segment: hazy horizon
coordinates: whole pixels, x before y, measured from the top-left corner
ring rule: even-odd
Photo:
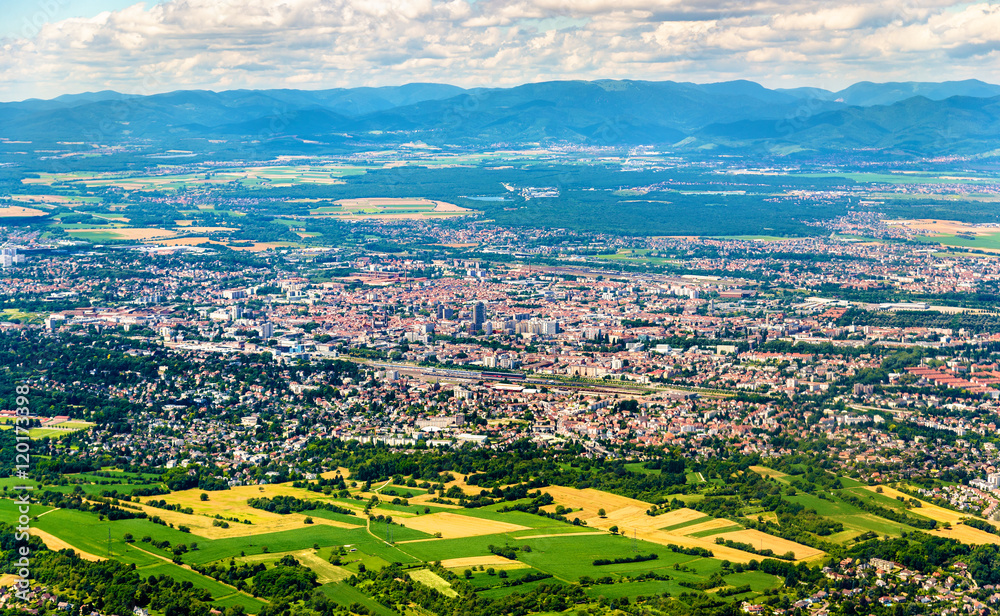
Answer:
[[[861,84],[887,85],[891,83],[933,83],[938,84],[977,81],[989,85],[1000,85],[1000,80],[996,83],[974,78],[959,80],[925,81],[878,81],[864,80],[853,82],[842,88],[831,90],[812,85],[771,87],[753,80],[736,78],[723,81],[686,81],[665,79],[661,80],[618,78],[597,78],[593,79],[559,79],[530,81],[508,85],[489,85],[464,87],[465,90],[510,88],[541,83],[568,82],[626,81],[660,83],[672,82],[677,83],[689,83],[697,85],[709,85],[723,83],[748,82],[755,83],[769,90],[791,90],[803,88],[825,90],[833,94]],[[360,86],[300,88],[279,87],[239,88],[181,88],[145,93],[122,91],[111,89],[96,89],[61,93],[45,97],[30,97],[22,99],[0,99],[0,104],[16,103],[31,100],[53,100],[63,97],[80,96],[105,92],[112,92],[126,96],[152,96],[181,91],[199,91],[219,93],[230,91],[242,91],[293,90],[308,92],[316,92],[341,89],[380,88],[397,88],[412,85],[436,85],[462,87],[451,83],[439,82],[414,81],[371,86]]]
[[[0,22],[0,101],[55,97],[66,93],[111,90],[139,95],[186,89],[238,89],[375,87],[415,82],[444,83],[465,87],[505,87],[538,81],[615,78],[704,83],[747,79],[771,88],[818,87],[835,91],[860,81],[893,82],[977,79],[1000,83],[1000,6],[961,2],[898,2],[888,6],[862,6],[842,0],[831,4],[810,0],[763,2],[713,0],[693,6],[672,1],[460,0],[439,3],[428,0],[297,0],[282,2],[275,0],[175,0],[147,4],[116,0],[39,0],[31,4],[6,7]]]

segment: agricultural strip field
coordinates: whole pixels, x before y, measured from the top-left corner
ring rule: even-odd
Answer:
[[[557,503],[575,509],[581,509],[580,515],[590,527],[606,529],[616,526],[622,534],[662,545],[676,545],[701,548],[712,551],[716,557],[742,563],[761,558],[755,554],[716,544],[712,536],[726,527],[735,532],[749,532],[729,521],[702,523],[713,527],[687,526],[685,523],[705,516],[700,512],[688,509],[679,509],[660,516],[650,516],[646,514],[649,504],[635,500],[590,489],[583,490],[561,487],[548,487],[545,491],[551,494]],[[798,560],[813,560],[823,555],[823,551],[761,533],[751,545],[781,553],[792,551]],[[605,509],[606,514],[603,518],[597,515],[597,509]],[[705,536],[691,535],[704,530],[711,531]],[[663,527],[678,527],[672,531],[663,531]]]
[[[546,583],[572,583],[583,577],[617,579],[651,571],[665,579],[596,586],[586,591],[592,596],[634,596],[634,592],[688,592],[681,582],[700,583],[721,569],[721,558],[737,563],[760,560],[761,556],[714,544],[716,535],[780,552],[792,551],[801,560],[811,560],[822,552],[683,507],[659,516],[647,515],[648,503],[600,491],[551,486],[544,489],[560,504],[574,509],[568,517],[581,517],[587,525],[577,525],[520,511],[500,512],[509,502],[478,508],[413,504],[413,500],[430,497],[422,490],[394,484],[376,484],[384,499],[390,491],[415,494],[410,506],[379,504],[370,513],[393,515],[394,525],[320,509],[281,514],[248,507],[248,498],[284,496],[347,507],[359,513],[374,492],[353,492],[363,500],[328,496],[284,483],[208,492],[206,501],[197,488],[139,500],[159,500],[194,512],[187,513],[140,505],[151,516],[157,516],[173,528],[144,519],[105,521],[93,514],[69,509],[52,510],[39,517],[33,526],[52,537],[53,547],[69,547],[97,558],[109,556],[135,565],[141,573],[166,572],[210,590],[218,607],[251,601],[249,597],[184,567],[191,565],[223,564],[234,558],[241,563],[275,563],[287,554],[316,572],[322,591],[338,602],[361,603],[376,613],[387,613],[357,598],[365,595],[343,583],[351,575],[397,562],[408,568],[438,561],[454,573],[480,567],[506,571],[507,580],[534,573],[544,579],[504,586],[500,578],[477,570],[470,581],[486,597],[501,597]],[[93,481],[82,486],[86,494],[115,489],[121,494],[154,478],[136,474],[74,474],[75,481]],[[411,577],[432,588],[448,582],[430,570],[410,570]],[[628,558],[637,553],[658,555],[654,561],[593,565],[595,559]],[[705,548],[716,554],[714,559],[673,552],[670,545]],[[758,572],[745,572],[761,578],[753,583],[760,589],[778,586],[777,578]],[[228,529],[215,525],[217,512],[254,522],[250,525],[230,520]],[[181,566],[171,562],[171,546],[189,545]],[[492,552],[499,547],[514,549],[513,560]],[[617,524],[622,535],[605,532]],[[74,483],[57,489],[72,492]],[[329,561],[340,550],[336,566]]]
[[[868,532],[873,532],[879,535],[899,537],[904,532],[926,532],[937,536],[948,537],[970,544],[1000,544],[1000,537],[965,525],[961,521],[967,515],[944,508],[911,496],[889,486],[868,486],[846,477],[838,477],[844,488],[827,494],[823,498],[800,491],[794,495],[782,495],[782,499],[814,510],[821,515],[842,523],[845,530],[826,538],[831,541],[843,543]],[[951,528],[940,527],[929,530],[920,529],[867,512],[839,498],[837,493],[846,493],[871,501],[878,506],[898,510],[913,518],[933,520],[941,524],[950,524]],[[775,470],[753,465],[752,470],[763,476],[773,478],[782,483],[789,485],[793,477]],[[913,507],[911,502],[918,502],[920,507]],[[747,514],[750,519],[757,514]]]

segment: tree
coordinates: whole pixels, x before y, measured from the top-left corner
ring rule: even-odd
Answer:
[[[201,493],[200,496],[200,500],[203,501],[208,501],[209,499],[209,497],[207,493]]]
[[[598,511],[598,513],[599,517],[604,518],[606,517],[606,511],[604,508],[600,508]]]

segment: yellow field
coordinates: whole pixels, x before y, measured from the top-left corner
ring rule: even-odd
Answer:
[[[6,207],[0,207],[0,218],[7,217],[30,217],[41,216],[46,213],[42,210],[20,206],[8,206]]]
[[[0,574],[0,588],[11,587],[21,579],[19,575],[13,574]]]
[[[195,514],[188,514],[140,505],[149,515],[156,515],[176,526],[183,525],[188,526],[193,534],[209,539],[237,537],[302,528],[307,514],[297,513],[282,515],[248,507],[246,503],[249,498],[272,497],[279,495],[291,495],[301,499],[326,500],[323,496],[288,484],[276,484],[264,486],[239,486],[223,491],[208,492],[210,501],[200,501],[200,494],[204,491],[196,489],[176,492],[157,498],[193,510]],[[230,528],[213,527],[213,516],[217,513],[238,512],[230,515],[252,521],[250,525],[229,521]],[[359,516],[356,525],[315,517],[314,523],[343,528],[356,528],[365,525],[365,521]]]
[[[992,226],[978,225],[956,221],[929,219],[917,219],[915,220],[902,220],[890,221],[889,225],[901,226],[906,228],[938,234],[952,235],[956,234],[979,235],[990,235],[1000,232],[1000,227]]]
[[[705,516],[705,514],[695,510],[687,508],[681,508],[655,517],[654,519],[659,520],[656,524],[656,528],[664,528],[691,521]]]
[[[632,527],[637,524],[646,526],[656,518],[645,514],[651,505],[644,502],[590,488],[583,490],[560,486],[550,486],[541,490],[550,494],[554,498],[555,504],[544,508],[548,510],[554,510],[556,504],[572,508],[574,512],[568,515],[570,519],[577,517],[591,525],[605,528],[617,524],[620,528],[624,522]],[[598,515],[598,510],[604,508],[607,516],[603,521]]]
[[[37,528],[31,528],[29,533],[40,538],[50,550],[56,551],[64,549],[73,549],[82,559],[92,561],[98,561],[103,560],[103,558],[81,550],[76,547],[71,545],[63,540]]]
[[[61,203],[72,203],[83,204],[84,201],[76,198],[60,195],[11,195],[11,200],[19,202],[25,202],[37,204],[40,207],[50,209],[54,207],[52,204]]]
[[[976,545],[991,544],[1000,544],[1000,536],[995,535],[963,524],[958,524],[949,529],[938,528],[927,532],[934,535],[955,539],[964,543]]]
[[[405,520],[406,526],[429,534],[441,533],[443,538],[456,538],[505,533],[523,530],[527,530],[527,527],[509,523],[476,518],[444,512],[433,513],[433,514],[410,517]]]
[[[909,510],[915,514],[932,519],[939,522],[948,522],[954,525],[960,522],[963,517],[967,517],[961,514],[927,502],[916,498],[923,505],[919,508]],[[865,486],[865,489],[875,492],[877,488],[881,487],[883,495],[893,498],[901,496],[907,501],[915,498],[888,486]]]
[[[765,467],[761,466],[750,466],[749,468],[758,474],[764,477],[776,478],[780,478],[787,477],[788,475],[779,471]]]
[[[422,504],[431,505],[435,507],[449,509],[463,509],[462,506],[446,503],[432,502],[432,499],[437,496],[427,493],[429,494],[421,494],[408,499],[411,504]]]
[[[714,544],[716,536],[727,536],[733,533],[703,537],[688,536],[699,531],[734,525],[729,520],[715,520],[667,532],[662,529],[706,516],[693,509],[683,508],[658,516],[647,516],[648,503],[592,489],[582,490],[558,486],[550,486],[541,490],[552,495],[556,503],[574,509],[568,518],[579,517],[590,527],[607,530],[616,525],[621,534],[662,545],[672,544],[687,547],[698,547],[712,551],[717,558],[744,563],[755,559],[760,561],[761,556]],[[757,533],[761,536],[749,535],[757,542],[743,541],[757,546],[762,542],[779,554],[791,550],[798,559],[810,560],[818,557],[824,553],[812,548],[755,531],[742,530],[735,533]],[[599,508],[605,508],[606,517],[602,518],[596,514]],[[776,549],[771,545],[781,545],[781,550]],[[546,510],[555,509],[550,505]]]
[[[822,551],[752,529],[746,529],[739,531],[734,531],[708,537],[713,543],[717,537],[743,543],[747,543],[758,549],[771,549],[777,554],[783,554],[790,551],[794,553],[797,560],[808,560],[823,555]],[[710,549],[716,550],[722,547],[717,545]]]
[[[350,478],[350,470],[345,467],[339,467],[334,471],[329,471],[321,474],[320,476],[325,479],[331,479],[335,478],[338,474],[346,480]]]
[[[410,578],[433,589],[437,590],[446,596],[451,597],[458,597],[457,592],[453,589],[449,583],[434,572],[428,569],[423,569],[419,570],[408,572]]]
[[[483,566],[487,568],[502,569],[517,569],[531,566],[520,561],[511,560],[495,555],[484,556],[457,558],[448,559],[441,561],[441,565],[445,568],[450,569],[463,569],[473,567]]]

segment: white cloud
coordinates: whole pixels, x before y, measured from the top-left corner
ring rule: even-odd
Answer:
[[[772,86],[813,85],[837,88],[862,79],[940,80],[973,77],[1000,82],[1000,5],[924,0],[897,1],[879,5],[850,0],[529,0],[172,0],[151,6],[139,4],[86,19],[69,19],[44,25],[30,38],[0,39],[0,100],[109,88],[139,94],[183,88],[333,87],[435,81],[467,86],[516,84],[535,79],[619,78],[709,81],[738,77],[757,80]]]

